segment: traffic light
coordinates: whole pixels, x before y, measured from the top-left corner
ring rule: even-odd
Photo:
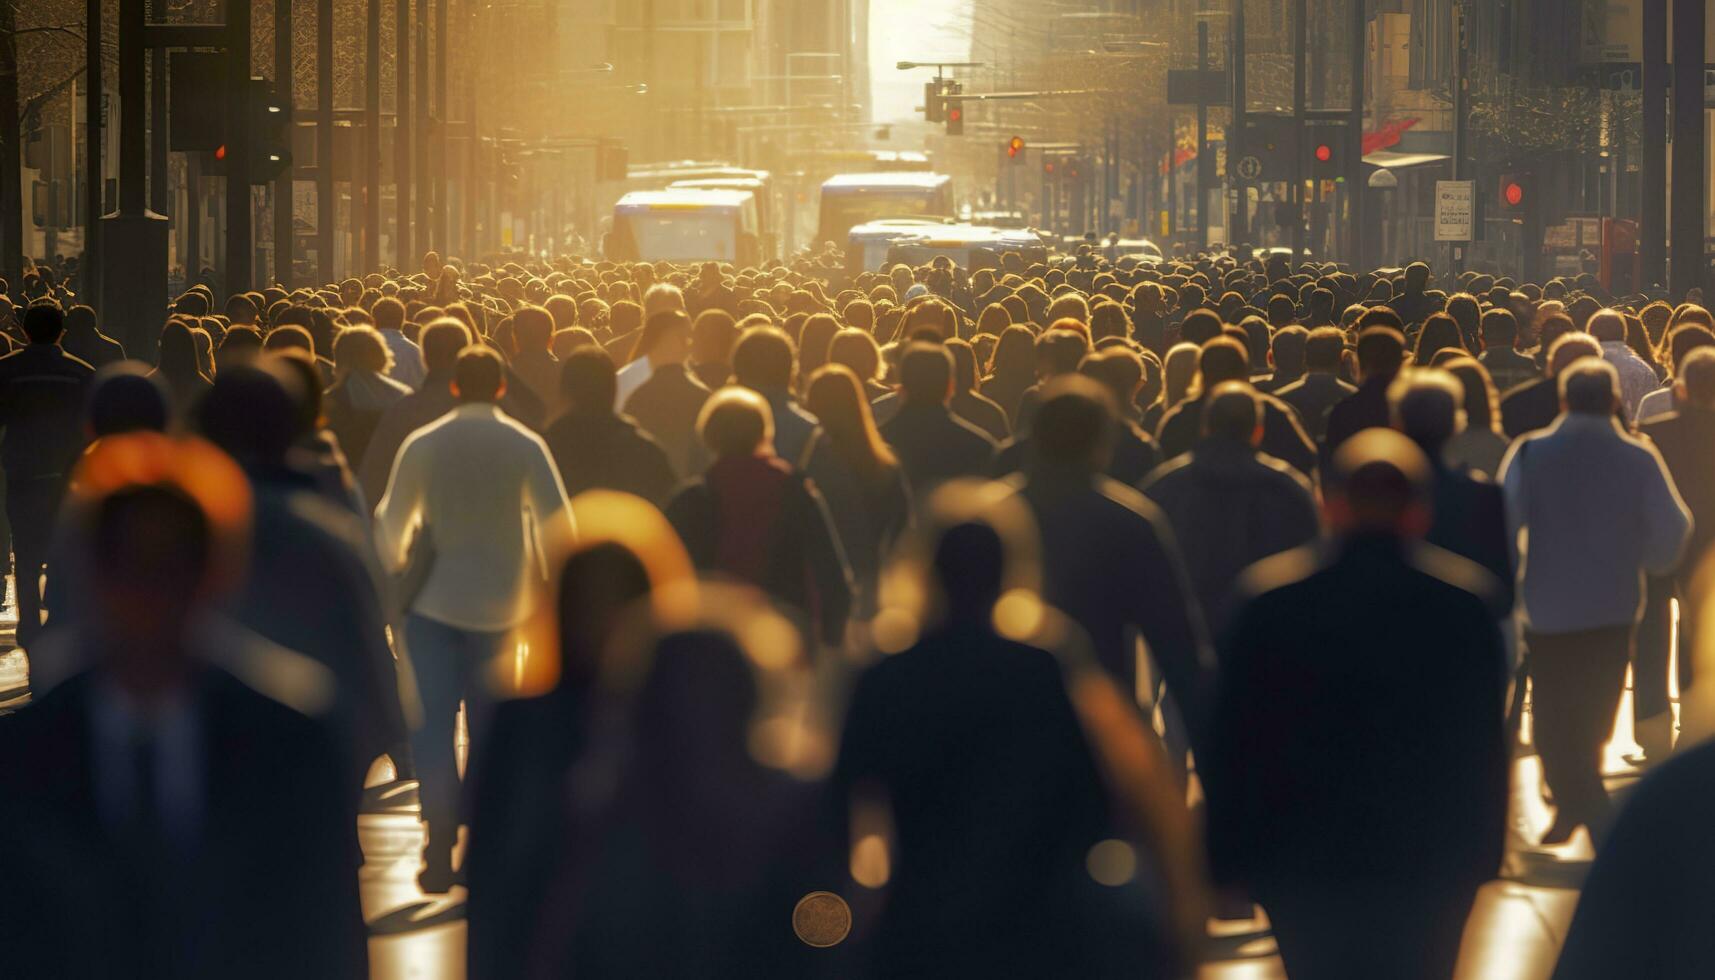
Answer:
[[[1497,204],[1503,214],[1522,214],[1529,197],[1529,175],[1518,173],[1502,174],[1498,183],[1497,194]]]
[[[963,134],[964,126],[964,117],[962,105],[962,101],[959,96],[962,92],[962,84],[956,81],[948,80],[945,84],[945,135],[950,136],[958,136]]]
[[[1342,176],[1341,156],[1334,143],[1325,140],[1316,142],[1312,148],[1310,166],[1310,176],[1319,179],[1331,179]]]
[[[1077,180],[1082,176],[1083,165],[1080,159],[1075,157],[1067,159],[1064,169],[1064,174],[1068,179]]]
[[[1007,149],[1008,158],[1015,163],[1019,162],[1025,149],[1025,142],[1023,138],[1015,135],[1008,140]]]
[[[924,84],[924,92],[925,120],[930,123],[941,122],[945,120],[945,104],[942,94],[943,79],[938,77]]]
[[[250,155],[248,168],[249,184],[269,184],[291,169],[292,163],[292,111],[288,100],[277,98],[271,84],[262,78],[251,77],[242,95],[245,101],[245,116]],[[232,149],[232,139],[224,137],[212,150],[206,163],[205,172],[211,175],[226,175],[228,170],[227,161]]]
[[[1053,178],[1057,175],[1058,167],[1056,160],[1051,157],[1045,157],[1042,166],[1042,172],[1045,178]]]

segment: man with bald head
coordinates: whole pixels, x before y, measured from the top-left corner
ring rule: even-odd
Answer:
[[[1510,540],[1518,550],[1519,583],[1532,676],[1533,727],[1545,778],[1558,807],[1555,820],[1542,843],[1564,844],[1581,825],[1598,841],[1606,829],[1612,806],[1601,778],[1602,747],[1615,719],[1642,605],[1644,573],[1666,574],[1676,567],[1690,532],[1690,516],[1654,445],[1627,432],[1613,416],[1622,395],[1617,371],[1605,360],[1581,356],[1558,373],[1563,413],[1554,426],[1516,441],[1502,466]],[[1561,338],[1551,360],[1573,339]]]
[[[1635,420],[1639,404],[1645,396],[1660,386],[1660,379],[1653,368],[1635,353],[1626,342],[1626,324],[1623,314],[1611,309],[1600,309],[1589,318],[1587,330],[1601,345],[1603,359],[1615,367],[1619,380],[1622,405],[1628,422]]]
[[[1430,462],[1407,437],[1391,430],[1371,429],[1344,442],[1325,473],[1325,515],[1333,540],[1267,559],[1246,572],[1238,609],[1219,653],[1220,674],[1208,754],[1197,761],[1208,795],[1211,863],[1218,881],[1246,887],[1269,914],[1285,967],[1293,977],[1379,977],[1448,980],[1457,959],[1463,926],[1479,886],[1499,871],[1505,835],[1508,784],[1502,640],[1487,597],[1489,576],[1470,563],[1420,540],[1431,520]]]

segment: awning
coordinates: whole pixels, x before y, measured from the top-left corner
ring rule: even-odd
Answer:
[[[1382,150],[1378,150],[1362,156],[1362,162],[1367,165],[1392,170],[1397,170],[1440,163],[1450,159],[1448,155],[1425,153],[1402,153]]]

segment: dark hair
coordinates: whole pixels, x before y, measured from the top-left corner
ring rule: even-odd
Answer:
[[[424,327],[419,336],[425,369],[429,371],[451,370],[455,367],[459,353],[472,343],[470,329],[459,319],[448,317],[442,317]]]
[[[1201,427],[1204,434],[1223,440],[1249,445],[1261,420],[1261,407],[1254,390],[1245,384],[1234,382],[1222,382],[1206,395],[1202,410]]]
[[[673,331],[682,329],[687,332],[687,339],[692,326],[691,319],[682,309],[670,309],[649,316],[637,338],[628,358],[628,363],[636,361],[649,356],[664,337]]]
[[[455,382],[461,402],[491,402],[497,400],[504,387],[505,373],[503,361],[495,351],[483,344],[472,344],[460,351],[455,367]]]
[[[1277,373],[1292,376],[1303,372],[1306,366],[1307,347],[1310,332],[1300,325],[1292,324],[1281,328],[1274,333],[1270,345],[1275,369]]]
[[[735,380],[740,384],[758,391],[790,389],[794,370],[795,352],[790,340],[784,332],[775,327],[753,327],[742,332],[733,350],[733,372]]]
[[[1206,392],[1221,382],[1248,379],[1250,368],[1249,357],[1245,347],[1236,340],[1225,337],[1217,337],[1202,346],[1198,359],[1198,371],[1201,382],[1201,390]]]
[[[38,302],[31,305],[26,309],[22,319],[22,329],[31,343],[38,344],[55,344],[65,332],[65,314],[55,302]]]
[[[134,361],[122,361],[107,365],[97,371],[91,383],[85,407],[85,418],[91,434],[96,438],[136,431],[164,432],[169,422],[171,393],[160,379],[149,374],[144,366]]]
[[[607,414],[613,410],[617,388],[615,365],[610,355],[600,347],[581,347],[568,355],[562,363],[560,376],[561,390],[571,411],[583,414]]]
[[[952,355],[942,345],[919,341],[909,344],[901,358],[900,367],[901,387],[906,401],[943,404],[949,395],[954,364]]]
[[[281,366],[259,363],[252,365],[233,365],[222,370],[203,397],[197,412],[198,429],[211,442],[239,461],[272,464],[282,460],[299,435],[299,405],[291,389],[295,384]]]
[[[1105,389],[1092,379],[1079,376],[1072,376],[1055,380],[1045,387],[1043,399],[1032,424],[1032,447],[1038,458],[1046,462],[1098,464],[1097,454],[1111,442],[1114,428],[1114,418]]]
[[[1398,370],[1404,359],[1404,338],[1399,330],[1391,326],[1371,326],[1360,330],[1356,346],[1356,350],[1359,366],[1366,378],[1392,374]]]

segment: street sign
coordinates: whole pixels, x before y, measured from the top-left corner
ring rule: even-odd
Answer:
[[[1442,180],[1436,182],[1436,192],[1434,218],[1435,224],[1434,240],[1438,242],[1469,242],[1473,236],[1473,219],[1475,194],[1474,181],[1464,180],[1459,181]]]
[[[1263,168],[1261,160],[1257,156],[1247,155],[1239,160],[1236,166],[1236,173],[1242,179],[1248,181],[1256,181],[1262,174]]]

